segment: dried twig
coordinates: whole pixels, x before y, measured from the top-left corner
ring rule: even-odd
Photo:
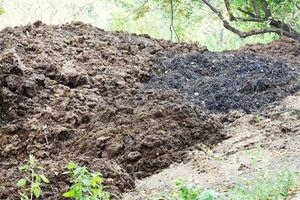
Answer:
[[[42,127],[44,132],[44,137],[47,145],[49,145],[48,139],[47,136],[47,129],[46,131],[47,126],[45,125]]]
[[[130,13],[128,15],[123,18],[123,20],[125,20],[129,18],[129,17],[137,12],[143,8],[149,1],[150,0],[145,0],[142,4],[142,5],[137,8]]]
[[[173,0],[170,0],[171,17],[171,22],[169,28],[171,36],[171,42],[173,38],[173,32],[175,33],[178,43],[179,41],[179,37],[175,29],[174,24],[174,7]]]
[[[300,115],[300,109],[287,109],[273,113],[267,113],[269,114],[264,113],[260,113],[260,115],[264,117],[268,117],[278,115],[280,115],[287,112],[293,112],[298,114],[299,113]]]

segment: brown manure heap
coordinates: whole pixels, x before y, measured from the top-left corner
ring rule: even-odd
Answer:
[[[32,153],[44,166],[51,183],[45,189],[43,199],[62,199],[61,194],[70,184],[68,178],[61,174],[67,162],[72,161],[84,165],[93,170],[102,172],[111,192],[118,194],[134,187],[134,179],[148,176],[168,166],[172,163],[184,160],[187,150],[197,143],[213,145],[223,140],[225,136],[221,134],[222,124],[219,120],[212,116],[211,111],[227,111],[231,109],[241,109],[250,111],[273,101],[278,100],[299,89],[297,66],[270,59],[264,59],[252,53],[239,53],[234,54],[213,53],[195,45],[173,43],[168,41],[151,39],[147,36],[124,33],[112,33],[78,22],[57,26],[50,26],[37,22],[31,25],[3,29],[0,34],[0,199],[17,199],[16,181],[21,175],[18,168]],[[238,101],[236,90],[241,96],[241,100],[246,103],[252,97],[255,101],[246,105]],[[228,103],[230,94],[236,104]],[[248,88],[243,81],[250,81]],[[222,87],[231,87],[221,91]]]

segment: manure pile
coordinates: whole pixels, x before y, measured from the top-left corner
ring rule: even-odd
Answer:
[[[291,63],[295,63],[300,64],[300,44],[298,41],[283,37],[282,39],[274,41],[268,44],[256,44],[248,45],[240,49],[239,52],[251,51],[265,56],[287,61]]]
[[[208,110],[215,112],[227,112],[234,109],[238,110],[242,110],[248,113],[252,113],[256,112],[262,107],[296,92],[300,89],[299,74],[299,65],[292,65],[284,60],[276,60],[269,58],[265,58],[250,52],[239,53],[235,52],[218,53],[214,52],[205,52],[203,53],[189,54],[185,56],[177,56],[163,60],[159,66],[156,73],[146,86],[146,87],[165,90],[174,90],[185,95],[188,100]]]
[[[184,160],[188,149],[198,143],[213,145],[223,140],[225,136],[221,134],[222,124],[219,120],[212,116],[211,111],[228,111],[232,109],[240,109],[249,112],[274,101],[279,100],[299,89],[299,66],[282,61],[262,58],[252,53],[213,53],[195,45],[177,44],[162,40],[154,40],[145,35],[139,36],[134,34],[106,32],[100,29],[78,22],[57,26],[50,26],[37,22],[31,25],[3,29],[0,34],[0,199],[17,199],[16,181],[21,175],[17,168],[32,154],[40,160],[46,169],[51,183],[45,189],[44,199],[61,199],[61,194],[69,185],[68,179],[62,173],[67,162],[72,161],[84,165],[93,170],[102,172],[111,192],[118,194],[134,187],[134,179],[148,176],[168,166],[172,163]]]

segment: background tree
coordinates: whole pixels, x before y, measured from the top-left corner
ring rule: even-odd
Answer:
[[[202,2],[208,6],[222,21],[225,28],[233,32],[243,38],[248,37],[254,35],[268,33],[272,32],[289,37],[293,38],[300,41],[300,34],[296,30],[297,27],[299,30],[299,18],[300,10],[299,6],[300,2],[299,0],[237,0],[224,0],[224,2],[229,20],[227,20],[221,12],[216,8],[207,0],[202,0]],[[253,29],[249,31],[242,31],[238,29],[231,25],[229,21],[243,22],[250,23],[256,23],[261,26],[264,28],[257,29]]]
[[[4,11],[2,7],[2,0],[0,0],[0,15],[4,13]]]
[[[149,12],[153,9],[159,9],[167,16],[169,16],[169,28],[171,35],[171,40],[175,34],[177,39],[180,39],[185,31],[184,30],[192,28],[196,20],[201,20],[201,17],[212,17],[213,13],[221,20],[225,28],[240,36],[241,38],[268,33],[275,33],[279,35],[283,35],[300,41],[300,36],[299,32],[300,28],[300,0],[143,0],[131,0],[131,5],[140,5],[138,6],[133,6],[131,10],[130,16],[135,15],[134,20],[144,17],[145,13]],[[208,15],[210,16],[203,16],[202,13],[197,13],[198,8],[205,5],[213,12]],[[128,6],[127,0],[116,0],[119,5]],[[153,4],[158,7],[153,8]]]

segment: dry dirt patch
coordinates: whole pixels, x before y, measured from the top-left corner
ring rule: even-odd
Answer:
[[[289,97],[277,106],[269,107],[270,112],[268,117],[264,117],[256,115],[248,115],[238,112],[232,112],[224,116],[235,120],[227,124],[223,130],[225,135],[231,135],[231,137],[221,142],[213,148],[208,148],[202,145],[195,147],[197,148],[189,153],[189,161],[172,165],[159,173],[146,178],[142,180],[137,181],[135,190],[125,194],[123,200],[130,199],[134,200],[147,199],[152,199],[163,195],[172,193],[176,180],[185,180],[188,185],[197,186],[214,190],[221,193],[225,193],[230,188],[237,184],[249,181],[254,176],[259,172],[265,172],[269,170],[279,172],[287,167],[288,169],[300,173],[300,113],[295,111],[300,110],[300,93]],[[299,191],[293,191],[288,199],[299,200]],[[258,121],[257,117],[261,118]]]

